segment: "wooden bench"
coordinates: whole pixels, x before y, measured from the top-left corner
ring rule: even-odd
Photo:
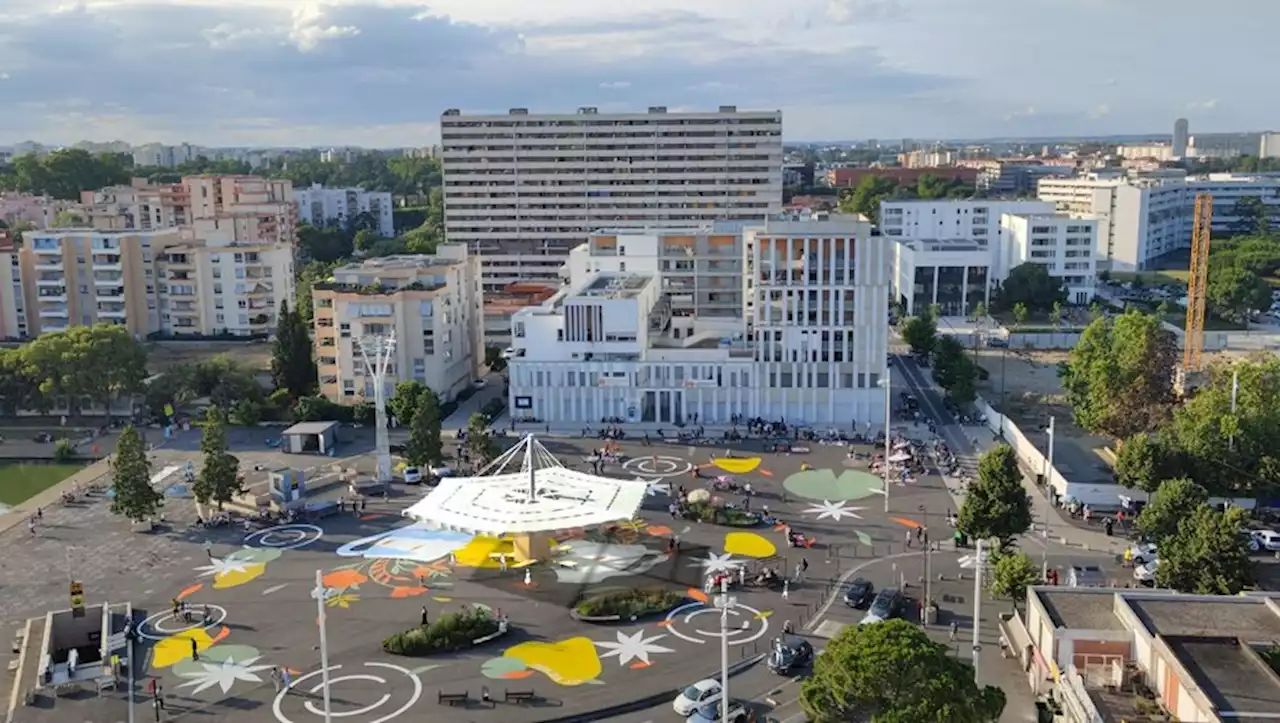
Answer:
[[[442,690],[438,692],[438,704],[442,705],[446,704],[450,706],[467,705],[470,703],[469,692],[465,691],[458,693],[447,693]]]
[[[512,690],[508,689],[504,691],[504,703],[526,704],[541,700],[534,690]]]

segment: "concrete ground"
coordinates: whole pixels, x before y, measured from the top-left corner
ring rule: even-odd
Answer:
[[[546,699],[545,709],[435,707],[434,716],[462,720],[539,720],[588,711],[638,696],[675,689],[709,674],[718,664],[716,618],[696,604],[663,625],[592,626],[570,620],[565,608],[584,595],[615,588],[653,585],[696,590],[706,561],[729,556],[753,566],[770,565],[789,570],[807,558],[808,576],[784,598],[779,592],[739,592],[730,636],[735,659],[754,657],[786,620],[808,621],[844,570],[900,545],[903,533],[919,516],[919,508],[945,505],[945,489],[937,477],[890,491],[894,513],[886,515],[878,483],[848,467],[842,449],[815,445],[807,456],[754,453],[748,443],[737,455],[759,457],[758,469],[742,476],[762,494],[756,499],[819,543],[804,553],[784,547],[781,533],[767,528],[732,536],[733,529],[673,521],[666,512],[667,497],[656,487],[640,520],[610,534],[577,542],[596,559],[632,555],[640,560],[609,580],[566,579],[556,567],[534,566],[527,586],[522,572],[363,557],[359,549],[402,524],[398,515],[421,491],[402,487],[388,500],[371,499],[363,513],[246,535],[241,528],[194,529],[195,509],[177,475],[163,483],[170,495],[161,532],[135,534],[110,513],[101,493],[72,505],[46,507],[36,535],[20,524],[0,534],[0,620],[15,630],[27,618],[67,607],[67,579],[83,582],[89,601],[134,602],[146,641],[138,666],[137,706],[150,679],[162,686],[169,719],[299,722],[317,716],[319,654],[312,592],[317,569],[326,576],[326,615],[334,710],[352,723],[390,721],[440,692],[532,689]],[[474,603],[500,609],[512,618],[513,635],[468,654],[420,659],[395,658],[379,650],[383,637],[418,624],[424,605],[430,618]],[[661,479],[694,487],[687,471],[723,449],[630,445],[622,447],[635,460],[605,473]],[[33,707],[19,707],[17,721],[117,721],[128,717],[124,691],[99,698],[39,698]],[[335,459],[286,455],[266,448],[257,429],[233,433],[233,450],[246,468],[291,465],[322,475]],[[152,461],[156,469],[198,461],[198,436],[192,431],[165,442]],[[547,444],[565,463],[580,465],[597,440],[554,439]],[[175,596],[211,613],[210,625],[172,620],[168,610]],[[277,695],[264,665],[285,668],[301,679],[292,695]],[[680,533],[683,552],[664,560],[665,536]],[[374,461],[363,453],[340,462],[370,471]],[[188,661],[193,638],[202,658]],[[802,461],[819,469],[799,476]],[[346,449],[361,448],[358,434]],[[589,661],[583,673],[573,661]]]

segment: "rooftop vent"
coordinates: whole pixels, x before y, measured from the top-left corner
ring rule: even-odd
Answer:
[[[667,111],[667,107],[663,106],[652,106],[648,108],[648,113],[653,114],[665,114]]]
[[[451,108],[444,111],[442,115],[447,117],[452,116],[460,116],[460,110],[455,108]]]
[[[579,107],[577,113],[583,115],[593,115],[598,113],[598,109],[595,107]]]
[[[515,116],[525,116],[529,113],[527,108],[513,108],[509,110],[509,114]]]

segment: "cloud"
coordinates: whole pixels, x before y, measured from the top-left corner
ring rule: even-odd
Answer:
[[[1103,118],[1111,114],[1111,109],[1109,105],[1105,104],[1101,104],[1088,113],[1088,117],[1095,120]]]
[[[839,25],[858,23],[875,23],[902,19],[905,14],[902,4],[897,0],[827,0],[823,15],[826,21]]]
[[[1209,99],[1207,100],[1193,101],[1187,105],[1187,109],[1191,110],[1210,111],[1216,108],[1218,104],[1218,99]]]
[[[1012,112],[1008,114],[1003,118],[1007,123],[1022,118],[1029,118],[1037,115],[1037,111],[1035,107],[1029,106],[1024,109]]]
[[[631,87],[631,83],[627,81],[606,81],[599,84],[600,89],[613,90],[624,90]]]

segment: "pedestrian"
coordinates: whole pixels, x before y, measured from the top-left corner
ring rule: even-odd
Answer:
[[[454,552],[450,552],[448,558],[448,563],[451,567],[456,566],[456,556]]]
[[[482,702],[486,704],[492,703],[491,695],[487,685],[482,685],[481,694]]]
[[[500,571],[504,572],[508,570],[508,565],[505,551],[499,555],[499,563]]]
[[[796,563],[794,570],[794,578],[797,583],[800,583],[802,580],[803,571],[801,563]]]
[[[278,694],[281,688],[281,673],[278,667],[273,666],[270,671],[270,675],[274,689]]]
[[[789,601],[789,581],[784,580],[782,589],[781,596],[784,601]]]
[[[428,625],[428,613],[427,609],[424,604],[421,608],[421,625],[425,627]]]
[[[533,583],[532,582],[531,572],[529,568],[526,567],[524,573],[524,585],[527,587],[531,587]]]
[[[206,604],[203,606],[202,615],[202,624],[207,627],[210,623],[211,619],[211,611],[210,606]]]
[[[29,530],[31,535],[35,537],[36,531],[36,521],[34,517],[28,519]]]
[[[905,544],[906,548],[910,548],[912,545],[912,534],[910,530],[907,530],[905,536]]]
[[[958,631],[958,622],[954,620],[950,622],[949,637],[950,641],[954,641],[957,639]]]
[[[194,637],[191,641],[191,645],[192,661],[199,661],[198,653],[199,654],[198,644]]]
[[[282,680],[283,690],[286,695],[289,693],[292,683],[292,677],[288,667],[281,670],[282,676]]]
[[[204,542],[204,550],[206,553],[209,561],[213,562],[212,547],[212,542],[206,539]]]
[[[36,513],[36,517],[38,521],[42,522],[43,518],[43,513],[41,507],[37,507]]]
[[[922,542],[924,530],[923,526],[915,527],[916,538],[917,542]]]
[[[745,565],[738,568],[739,586],[744,588],[746,584],[746,569]]]
[[[344,501],[344,497],[340,496],[337,502],[338,511],[340,513],[345,511]]]
[[[362,513],[366,510],[367,504],[367,498],[362,497],[360,501],[360,510]]]
[[[172,619],[175,620],[178,618],[180,610],[180,604],[177,598],[173,598],[171,606],[172,610]]]

